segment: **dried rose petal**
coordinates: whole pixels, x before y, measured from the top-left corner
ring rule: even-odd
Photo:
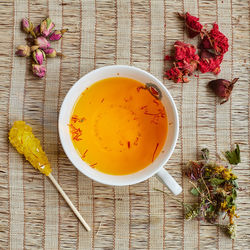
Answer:
[[[225,99],[225,100],[221,102],[221,104],[225,103],[229,98],[233,89],[235,83],[237,82],[239,78],[234,78],[231,82],[227,80],[223,79],[219,79],[215,80],[209,82],[208,85],[218,97]]]
[[[166,55],[164,59],[166,61],[173,61],[174,59],[172,56]]]
[[[188,82],[188,80],[185,75],[185,78],[183,74],[177,67],[173,66],[175,67],[173,67],[165,72],[165,75],[167,79],[172,80],[176,83],[181,83]]]
[[[33,74],[41,78],[45,76],[46,72],[46,69],[44,65],[32,64],[32,68]]]
[[[19,45],[17,48],[17,50],[15,54],[18,56],[25,57],[31,56],[30,55],[30,47],[27,45]]]

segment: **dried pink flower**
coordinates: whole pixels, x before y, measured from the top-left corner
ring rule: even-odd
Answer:
[[[37,45],[40,47],[38,48],[45,49],[46,49],[50,47],[50,44],[45,37],[39,36],[41,37],[37,37],[34,41],[36,46]]]
[[[68,31],[68,29],[61,29],[63,30],[58,30],[52,31],[54,32],[50,35],[49,40],[52,41],[57,41],[61,39],[64,33]]]
[[[46,56],[43,50],[39,49],[35,50],[32,54],[32,56],[33,58],[36,63],[41,65],[46,58]]]
[[[49,17],[47,18],[41,22],[40,27],[40,31],[41,35],[45,37],[49,36],[49,35],[54,27],[55,25]]]
[[[60,56],[64,56],[59,52],[58,52],[53,48],[47,48],[49,49],[44,49],[44,51],[47,57],[54,58],[52,57]]]
[[[19,45],[17,48],[17,50],[15,54],[18,56],[25,57],[31,56],[30,55],[30,47],[27,45]]]
[[[44,65],[32,64],[32,68],[33,74],[41,78],[45,76],[46,72],[46,69]]]

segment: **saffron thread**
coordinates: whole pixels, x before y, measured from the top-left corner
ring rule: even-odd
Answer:
[[[157,143],[156,147],[153,154],[152,161],[153,163],[154,159],[157,149],[159,145],[159,143]]]

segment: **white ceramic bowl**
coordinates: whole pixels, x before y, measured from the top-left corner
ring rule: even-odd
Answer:
[[[90,72],[77,81],[71,88],[67,94],[62,104],[59,116],[59,133],[62,146],[67,156],[75,167],[82,173],[94,180],[103,184],[120,186],[127,185],[131,185],[143,181],[156,174],[156,175],[175,195],[179,194],[182,190],[181,188],[167,171],[163,167],[171,156],[175,147],[178,136],[179,128],[178,113],[173,99],[167,89],[159,80],[149,73],[136,67],[121,65],[115,65],[113,66],[108,66],[97,69]],[[153,162],[145,168],[135,173],[127,175],[111,175],[100,172],[92,168],[81,159],[74,147],[70,136],[68,124],[70,123],[71,114],[73,107],[79,96],[87,87],[100,80],[112,77],[125,77],[134,79],[144,84],[149,83],[156,85],[162,94],[162,98],[161,100],[166,110],[168,121],[168,131],[167,138],[161,152]]]

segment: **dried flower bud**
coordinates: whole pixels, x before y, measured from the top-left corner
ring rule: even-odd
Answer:
[[[208,85],[218,97],[222,98],[226,99],[220,103],[222,104],[229,100],[229,98],[232,91],[235,83],[237,82],[239,78],[234,78],[232,81],[232,82],[222,79],[220,79],[214,80],[209,82]]]
[[[41,78],[45,76],[46,72],[46,69],[44,65],[32,64],[32,68],[33,74]]]
[[[30,55],[30,47],[27,45],[19,45],[17,48],[17,50],[15,54],[18,56],[25,57],[31,56]]]
[[[24,33],[25,31],[28,35],[32,29],[33,31],[33,26],[34,28],[32,21],[31,23],[28,19],[24,18],[22,20],[22,28],[24,31]]]
[[[36,36],[37,37],[41,35],[40,32],[40,24],[36,26],[33,30]]]
[[[64,29],[60,30],[56,30],[50,35],[49,40],[52,41],[56,41],[60,40],[64,33],[68,31],[68,29]]]
[[[180,17],[184,18],[188,33],[190,38],[192,38],[196,36],[202,32],[203,27],[201,23],[199,22],[199,18],[196,17],[191,15],[187,12],[184,14],[182,14],[178,13]]]
[[[45,37],[39,36],[41,37],[37,37],[34,41],[35,45],[37,45],[40,47],[38,48],[45,49],[46,49],[50,47],[50,44]]]
[[[39,46],[38,45],[35,45],[31,46],[31,52],[35,51],[35,50],[39,49]]]
[[[41,65],[46,58],[46,56],[43,50],[38,49],[36,50],[32,53],[32,56],[34,60],[36,63]]]
[[[54,58],[52,57],[60,56],[64,56],[59,52],[55,52],[57,51],[53,48],[47,48],[49,49],[44,49],[44,51],[47,57]]]
[[[214,50],[215,54],[220,55],[224,55],[228,50],[229,46],[228,42],[228,38],[222,33],[219,30],[219,28],[217,24],[215,23],[213,26],[212,30],[208,33],[207,32],[201,42],[201,47],[204,49]]]
[[[40,27],[40,32],[42,36],[47,37],[51,32],[55,25],[49,17],[47,18],[41,22]]]

